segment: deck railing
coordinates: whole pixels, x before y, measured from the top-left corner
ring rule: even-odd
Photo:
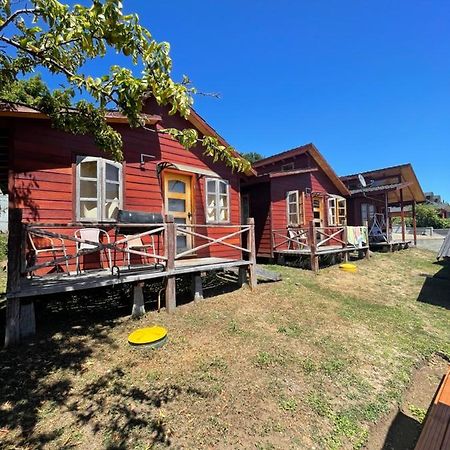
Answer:
[[[75,222],[69,223],[23,223],[17,219],[10,227],[9,272],[14,275],[10,277],[8,292],[15,292],[20,284],[18,280],[22,277],[43,276],[58,273],[65,276],[76,276],[81,274],[81,268],[104,268],[106,263],[112,274],[118,276],[127,268],[149,270],[149,266],[164,272],[174,271],[175,261],[184,258],[218,256],[232,260],[247,260],[255,264],[254,222],[251,218],[246,225],[216,224],[176,224],[171,216],[167,216],[163,223],[142,223],[136,224],[108,222],[96,223]],[[93,240],[92,236],[81,235],[75,231],[90,228],[101,229],[101,238]],[[177,250],[177,236],[185,236],[190,245],[185,249]],[[131,257],[135,260],[130,266]]]
[[[366,226],[357,227],[347,226],[336,226],[316,227],[312,221],[308,227],[302,227],[290,226],[286,228],[272,230],[272,247],[273,253],[282,254],[305,254],[311,256],[311,265],[314,271],[318,269],[318,254],[332,251],[336,252],[341,250],[347,252],[353,250],[368,250],[368,230]]]

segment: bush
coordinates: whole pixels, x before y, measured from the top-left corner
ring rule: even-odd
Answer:
[[[439,217],[437,208],[431,205],[423,204],[419,204],[416,209],[417,225],[419,227],[431,227],[439,229],[444,228],[450,228],[450,220]]]
[[[8,235],[6,234],[0,234],[0,261],[3,261],[7,259],[7,247]]]

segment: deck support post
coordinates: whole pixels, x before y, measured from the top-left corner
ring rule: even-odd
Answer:
[[[8,212],[8,226],[9,230],[8,241],[8,265],[7,294],[12,294],[17,293],[20,289],[21,266],[23,265],[23,260],[25,252],[24,243],[24,228],[22,224],[22,210],[17,208],[10,208]],[[10,296],[7,300],[6,311],[5,348],[19,343],[21,339],[21,302],[19,297]],[[22,318],[31,325],[34,321],[34,308],[25,309]],[[35,326],[24,326],[24,337],[35,333]]]
[[[176,226],[172,215],[167,215],[165,219],[166,224],[165,241],[165,255],[167,258],[166,270],[170,273],[174,271],[175,267],[176,243]],[[176,277],[172,274],[168,274],[166,281],[165,295],[166,305],[166,311],[171,314],[176,308]]]
[[[402,241],[405,242],[406,238],[405,225],[404,208],[403,193],[403,189],[400,189],[400,209],[401,221],[401,225]]]
[[[144,297],[143,292],[143,283],[138,283],[134,285],[133,290],[133,295],[132,318],[136,319],[140,318],[145,315]]]
[[[319,270],[319,255],[318,257],[317,253],[316,240],[317,242],[314,221],[311,221],[309,227],[309,244],[311,251],[311,270],[317,273]]]
[[[416,201],[414,200],[412,204],[412,216],[413,228],[413,232],[414,246],[417,246],[417,230],[416,211]]]
[[[203,299],[203,289],[202,284],[201,273],[194,273],[192,276],[192,290],[194,301],[204,300]]]
[[[277,253],[276,262],[277,265],[284,265],[285,263],[285,256],[283,254],[279,253]]]
[[[248,286],[248,280],[247,271],[248,273],[247,267],[243,266],[240,266],[238,269],[238,283],[240,287]]]
[[[256,288],[257,284],[256,265],[256,256],[255,233],[255,225],[254,218],[247,218],[247,225],[249,225],[248,238],[248,243],[250,252],[249,255],[249,265],[248,269],[249,275],[249,285],[252,290]]]

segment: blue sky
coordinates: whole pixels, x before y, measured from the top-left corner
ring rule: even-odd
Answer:
[[[164,2],[125,0],[125,10],[139,13],[142,24],[151,30],[156,39],[171,42],[175,79],[186,73],[200,91],[221,93],[221,99],[196,97],[195,109],[229,142],[241,152],[255,151],[267,156],[310,142],[314,142],[339,175],[408,162],[412,163],[424,190],[432,190],[450,200],[450,93],[450,2],[446,0],[387,0],[255,1],[176,1]],[[109,56],[105,64],[113,64],[115,59]]]

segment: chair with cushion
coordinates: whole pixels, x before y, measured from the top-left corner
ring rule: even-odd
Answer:
[[[97,228],[83,228],[75,231],[74,235],[78,239],[95,243],[102,244],[102,237],[105,239],[106,243],[110,244],[110,238],[108,233],[104,230]],[[91,251],[96,248],[101,252],[100,246],[85,242],[77,242],[76,245],[77,249],[76,266],[77,273],[81,273],[79,257],[85,254],[95,253]],[[108,248],[104,249],[105,255],[108,262],[108,267],[111,268],[112,267],[111,256],[111,250]]]

